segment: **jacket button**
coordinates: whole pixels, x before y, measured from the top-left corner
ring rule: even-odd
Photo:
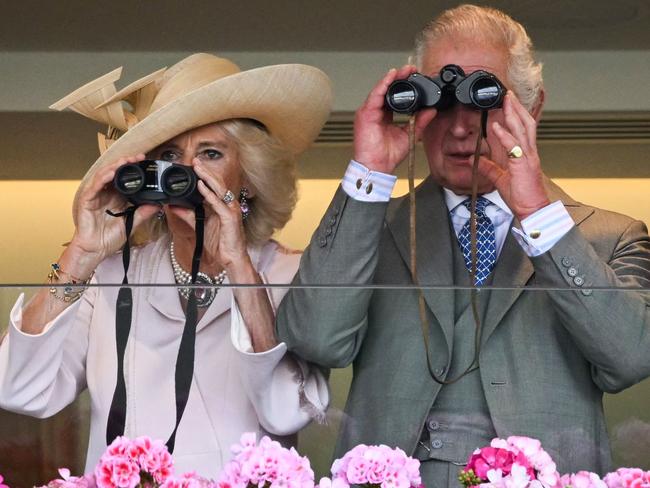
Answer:
[[[582,286],[584,283],[584,278],[580,276],[575,276],[573,280],[576,286]]]
[[[439,430],[440,426],[439,422],[434,420],[430,420],[429,422],[428,420],[428,429],[434,431]]]
[[[325,233],[326,236],[330,236],[332,233],[332,227],[327,227]]]
[[[433,439],[431,442],[431,444],[432,448],[436,449],[440,449],[443,445],[443,442],[439,439]]]
[[[582,289],[581,292],[584,296],[588,296],[592,295],[593,291],[592,289]]]
[[[574,277],[576,276],[578,272],[576,268],[574,267],[570,267],[569,269],[568,267],[567,273],[570,277]]]
[[[566,267],[568,267],[572,265],[572,261],[571,258],[567,257],[563,257],[561,260],[562,265]]]
[[[334,216],[338,216],[339,212],[339,208],[337,207],[333,207],[331,212]]]
[[[336,224],[337,220],[335,217],[331,217],[329,220],[329,225],[332,226]]]
[[[318,243],[320,247],[325,247],[327,244],[327,238],[325,237],[320,237]]]

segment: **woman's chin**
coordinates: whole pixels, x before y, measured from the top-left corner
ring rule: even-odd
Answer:
[[[193,233],[193,226],[195,219],[194,210],[183,207],[171,205],[165,205],[164,209],[168,225],[171,231],[177,233],[188,232],[188,231]]]

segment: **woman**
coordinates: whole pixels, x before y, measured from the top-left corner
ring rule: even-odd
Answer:
[[[323,375],[286,353],[286,345],[278,343],[274,331],[274,311],[285,291],[277,288],[216,288],[223,283],[258,285],[290,282],[297,268],[299,255],[287,251],[269,237],[289,219],[296,197],[293,157],[313,142],[328,115],[332,92],[327,77],[315,68],[299,65],[273,66],[242,72],[228,60],[197,53],[168,69],[156,72],[117,92],[112,83],[120,76],[117,70],[78,89],[52,107],[72,109],[111,126],[107,137],[100,136],[101,155],[81,182],[73,207],[75,230],[73,238],[51,270],[48,281],[57,286],[39,291],[25,306],[21,296],[11,313],[11,327],[0,347],[0,407],[39,417],[51,416],[71,402],[85,388],[90,389],[91,425],[86,470],[92,470],[111,437],[111,422],[123,415],[119,432],[130,437],[175,438],[174,458],[177,472],[193,470],[204,476],[215,477],[229,457],[229,449],[244,431],[265,431],[282,436],[294,433],[324,411],[329,399]],[[195,290],[184,287],[133,287],[128,337],[121,359],[116,353],[116,323],[125,322],[116,311],[119,287],[85,286],[121,283],[124,272],[122,247],[127,239],[124,219],[109,216],[130,206],[112,185],[117,168],[148,159],[191,166],[196,174],[205,214],[203,246],[199,271],[214,286],[196,292],[196,309],[188,299]],[[135,209],[133,225],[147,243],[129,249],[128,282],[134,284],[188,284],[196,242],[196,221],[193,209],[147,203]],[[197,313],[194,365],[185,409],[177,412],[176,362],[188,308]],[[123,378],[124,399],[116,393]]]

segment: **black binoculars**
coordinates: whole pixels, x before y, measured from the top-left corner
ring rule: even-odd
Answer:
[[[113,182],[115,189],[132,203],[137,205],[145,203],[168,204],[190,208],[194,208],[204,200],[197,187],[198,179],[192,167],[160,160],[145,160],[132,164],[127,164],[117,169]]]
[[[487,110],[501,107],[504,96],[507,90],[497,77],[490,73],[482,70],[478,70],[466,76],[462,68],[452,64],[443,67],[438,76],[432,78],[415,72],[407,78],[393,81],[389,87],[385,97],[385,105],[394,112],[411,114],[421,109],[433,107],[440,111],[450,108],[457,102],[477,110]]]

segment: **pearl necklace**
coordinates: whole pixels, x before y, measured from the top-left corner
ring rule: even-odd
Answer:
[[[197,303],[197,307],[202,308],[208,307],[213,301],[219,289],[218,286],[222,284],[226,277],[226,271],[222,270],[218,275],[213,278],[205,273],[199,271],[197,274],[196,285],[205,284],[206,288],[179,288],[180,295],[188,300],[192,291],[195,295]],[[176,283],[180,285],[188,285],[192,283],[192,279],[191,274],[184,270],[177,261],[175,254],[173,240],[170,243],[170,258]]]

